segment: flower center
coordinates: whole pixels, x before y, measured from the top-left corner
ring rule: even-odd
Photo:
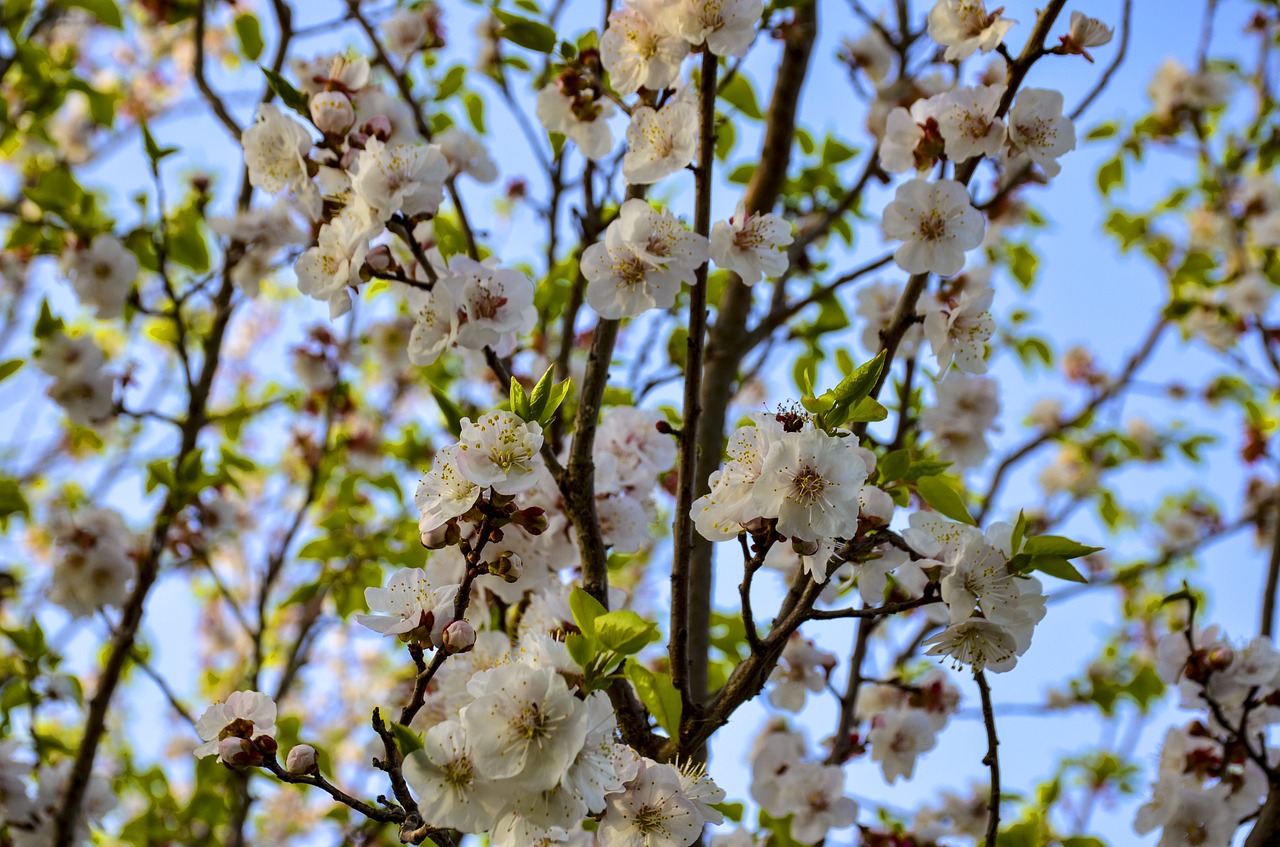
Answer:
[[[828,482],[816,468],[806,465],[793,475],[791,483],[793,498],[802,505],[807,506],[820,499],[823,494]]]

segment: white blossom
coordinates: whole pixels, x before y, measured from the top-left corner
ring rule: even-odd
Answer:
[[[710,239],[711,257],[718,267],[737,273],[745,285],[752,285],[764,276],[779,277],[788,269],[788,256],[785,248],[794,241],[789,224],[780,216],[769,213],[749,214],[744,202],[740,202],[734,215],[727,221],[716,222],[712,228]]]
[[[321,208],[320,192],[310,175],[307,158],[313,145],[312,138],[302,124],[284,115],[273,103],[259,104],[255,123],[245,129],[241,137],[251,184],[271,194],[279,194],[288,190],[298,200],[309,217],[314,220],[319,219]]]
[[[1093,58],[1088,52],[1089,48],[1105,45],[1112,40],[1114,30],[1102,21],[1085,15],[1078,11],[1073,11],[1070,20],[1070,27],[1068,35],[1060,38],[1068,53],[1078,53],[1084,56],[1089,62],[1093,62]]]
[[[461,721],[469,743],[472,762],[480,775],[491,780],[510,780],[513,787],[528,791],[543,791],[559,784],[585,743],[590,713],[585,703],[576,699],[554,668],[534,668],[521,664],[510,664],[497,667],[473,679],[471,686],[475,699],[461,710]]]
[[[1056,159],[1076,147],[1076,137],[1073,123],[1063,112],[1064,97],[1060,91],[1048,89],[1022,89],[1009,113],[1008,132],[1010,147],[1010,161],[1015,162],[1024,155],[1041,166],[1047,176],[1056,176],[1062,168]]]
[[[697,150],[698,109],[695,104],[683,99],[674,98],[658,109],[642,105],[633,110],[626,134],[627,146],[622,167],[624,177],[630,184],[651,184],[683,169],[692,162]]]
[[[710,492],[694,501],[691,507],[696,529],[703,537],[713,541],[731,538],[741,532],[743,524],[759,515],[759,508],[752,496],[755,483],[759,479],[764,466],[764,460],[774,442],[782,436],[784,430],[773,415],[755,414],[754,423],[739,427],[729,438],[726,453],[729,458],[722,470],[713,472],[709,478]]]
[[[201,758],[217,753],[220,739],[224,731],[244,739],[255,739],[262,736],[270,736],[276,733],[276,704],[268,695],[253,690],[232,692],[226,700],[208,707],[197,721],[195,728],[199,736],[205,743],[195,749],[194,756]]]
[[[871,759],[880,763],[885,780],[892,785],[900,776],[908,781],[912,778],[917,758],[936,745],[936,733],[927,715],[919,709],[897,708],[878,714],[872,721],[867,740],[871,747]]]
[[[624,96],[634,93],[641,88],[658,91],[668,88],[679,78],[680,66],[689,51],[689,45],[675,29],[675,18],[668,0],[628,0],[626,5],[610,14],[607,27],[600,40],[601,62],[608,74],[610,83],[615,91]]]
[[[977,290],[965,289],[958,298],[945,303],[939,302],[925,311],[924,332],[930,342],[941,372],[945,372],[953,361],[961,371],[971,374],[986,374],[985,346],[995,332],[995,324],[990,312],[995,290],[988,288],[982,288]]]
[[[106,233],[94,236],[87,248],[69,250],[62,255],[61,265],[82,304],[94,307],[98,319],[112,319],[120,316],[139,269],[138,260],[118,238]]]
[[[936,403],[925,408],[920,417],[921,427],[932,434],[935,447],[942,458],[964,468],[976,467],[982,463],[989,451],[985,433],[995,428],[1000,408],[997,383],[989,378],[968,376],[955,372],[951,372],[935,386]]]
[[[86,617],[105,606],[122,606],[129,597],[130,582],[137,570],[134,555],[137,539],[128,528],[119,512],[108,508],[83,508],[73,514],[56,514],[50,524],[57,548],[48,598],[77,618]]]
[[[938,127],[944,141],[948,158],[957,163],[976,156],[995,157],[1006,140],[1006,125],[996,115],[1005,87],[1001,85],[984,86],[960,88],[947,94],[945,103],[938,116]]]
[[[838,766],[829,766],[809,761],[797,761],[779,778],[778,803],[784,812],[793,814],[791,835],[800,843],[815,844],[826,838],[830,830],[846,828],[856,821],[858,810],[857,802],[844,795],[844,770]]]
[[[464,476],[458,465],[459,445],[450,445],[437,451],[432,467],[420,482],[415,494],[415,502],[421,513],[419,528],[422,533],[428,533],[470,510],[481,493],[481,486]]]
[[[816,648],[813,643],[796,632],[792,634],[782,652],[778,663],[768,679],[772,684],[768,694],[769,702],[774,706],[785,711],[798,713],[802,710],[808,693],[821,693],[825,688],[828,675],[837,663],[835,655]]]
[[[614,113],[614,104],[607,99],[596,99],[592,91],[585,87],[573,91],[564,79],[554,79],[539,91],[536,104],[536,114],[548,132],[563,134],[577,145],[585,157],[592,160],[602,159],[612,150],[613,140],[607,121]]]
[[[928,16],[928,34],[939,44],[946,47],[944,58],[948,61],[963,60],[979,50],[984,53],[989,53],[997,48],[1008,31],[1016,21],[1001,17],[998,10],[994,13],[988,13],[984,0],[938,0]]]
[[[1017,660],[1017,642],[1007,629],[991,621],[977,617],[971,617],[949,627],[926,640],[924,644],[930,646],[925,655],[949,656],[958,664],[972,667],[975,672],[987,669],[1000,674],[1013,668]]]
[[[444,196],[444,183],[449,174],[449,165],[439,145],[396,144],[388,145],[376,138],[366,140],[365,148],[356,158],[351,190],[372,209],[381,221],[386,223],[397,211],[409,217],[436,213]]]
[[[481,183],[492,183],[498,178],[497,167],[482,141],[472,134],[452,125],[434,137],[448,163],[451,175],[466,174]]]
[[[296,261],[294,268],[300,293],[328,303],[331,319],[336,319],[351,309],[351,291],[361,283],[360,272],[369,251],[369,240],[373,222],[365,213],[366,205],[350,205],[338,216],[321,227],[316,245],[303,252]]]
[[[673,12],[680,35],[695,46],[705,43],[708,49],[717,56],[745,57],[755,37],[756,27],[763,12],[763,0],[675,0],[676,7]]]
[[[811,541],[849,531],[856,525],[859,490],[868,475],[865,465],[853,456],[844,440],[815,429],[794,433],[784,433],[770,448],[753,491],[753,497],[762,517],[777,518],[777,531],[785,536]],[[824,573],[816,576],[825,580]]]
[[[898,266],[910,274],[935,273],[941,276],[953,276],[965,266],[965,252],[979,246],[983,240],[984,224],[982,216],[971,204],[967,190],[961,183],[951,180],[932,182],[921,179],[914,179],[899,186],[893,202],[884,210],[883,228],[887,237],[904,242],[893,255]]]
[[[427,731],[423,739],[423,748],[406,756],[403,769],[404,776],[422,806],[431,809],[431,824],[456,829],[462,832],[482,832],[489,828],[507,796],[499,786],[479,776],[467,748],[466,738],[461,724],[451,720],[436,724]]]
[[[705,823],[694,804],[681,790],[680,774],[672,766],[647,760],[642,770],[626,791],[610,795],[598,831],[599,842],[614,847],[687,847],[697,840]]]
[[[535,421],[526,422],[512,412],[498,410],[485,414],[473,422],[468,418],[462,419],[457,456],[457,468],[469,480],[481,487],[492,487],[498,494],[513,495],[526,490],[536,482],[536,472],[541,463],[539,455],[543,442],[542,427]]]
[[[673,306],[682,283],[692,280],[693,269],[707,260],[709,251],[706,239],[691,232],[667,210],[657,211],[643,200],[633,199],[624,203],[617,219],[606,229],[604,241],[593,244],[584,251],[581,266],[587,281],[586,299],[593,309],[604,318],[613,319],[636,316],[652,308],[666,309]]]
[[[457,592],[457,585],[433,586],[426,572],[420,568],[401,568],[391,576],[385,588],[369,587],[365,589],[366,603],[372,614],[356,614],[356,622],[385,636],[403,636],[405,640],[413,639],[420,643],[439,644],[441,632],[452,618],[452,611]]]

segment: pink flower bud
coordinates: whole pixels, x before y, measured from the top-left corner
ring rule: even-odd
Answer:
[[[250,740],[234,736],[230,736],[219,741],[219,761],[231,767],[246,767],[260,765],[262,761],[262,755]]]
[[[462,653],[470,651],[474,646],[476,639],[476,632],[470,623],[465,620],[455,620],[445,628],[443,635],[443,647],[449,653]]]
[[[298,744],[291,749],[286,760],[286,768],[289,773],[297,775],[314,774],[317,769],[317,752],[312,746],[305,744]]]
[[[339,91],[327,91],[318,93],[312,96],[309,104],[310,114],[313,122],[320,131],[326,135],[340,136],[352,126],[355,120],[354,109],[348,96]]]

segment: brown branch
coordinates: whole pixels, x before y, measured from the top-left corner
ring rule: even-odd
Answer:
[[[981,695],[982,709],[988,744],[988,749],[982,763],[990,769],[990,796],[988,802],[988,821],[986,829],[985,842],[986,847],[995,847],[998,838],[1000,814],[1000,793],[1001,789],[998,753],[998,742],[990,689],[983,670],[975,671],[975,678]]]
[[[405,819],[405,811],[397,808],[379,808],[366,803],[348,794],[327,780],[317,772],[313,774],[292,774],[282,766],[274,755],[266,755],[262,767],[272,773],[281,781],[288,784],[304,785],[320,789],[338,802],[343,804],[372,820],[384,823],[402,823]]]
[[[200,0],[194,16],[194,28],[193,37],[195,52],[193,63],[194,67],[194,77],[198,88],[213,113],[236,141],[240,141],[242,130],[220,97],[213,89],[207,79],[205,69],[205,51],[204,40],[206,28],[205,18],[208,0]]]
[[[694,534],[692,510],[698,478],[697,441],[702,412],[701,384],[703,373],[703,356],[707,324],[707,279],[709,264],[705,262],[695,270],[695,281],[691,288],[686,346],[682,423],[679,438],[678,485],[673,535],[673,559],[671,581],[670,640],[669,650],[672,680],[682,699],[685,717],[691,715],[702,694],[690,688],[689,616]],[[699,157],[696,172],[694,231],[704,239],[709,237],[714,157],[716,86],[719,58],[706,46],[703,55],[700,86]]]
[[[1077,427],[1091,416],[1095,411],[1122,391],[1153,352],[1169,321],[1162,316],[1152,327],[1139,347],[1129,358],[1118,376],[1112,380],[1074,415],[1053,428],[1045,430],[1028,440],[1001,460],[997,466],[983,499],[983,503],[976,517],[979,525],[984,522],[993,505],[1006,475],[1011,468],[1034,451],[1067,430]]]
[[[1095,100],[1108,86],[1126,57],[1130,39],[1133,0],[1124,0],[1120,27],[1121,31],[1118,50],[1095,85],[1069,115],[1072,121],[1078,120]]]
[[[779,199],[791,161],[800,95],[808,70],[813,45],[817,37],[817,3],[807,3],[794,10],[792,20],[778,28],[784,37],[782,54],[768,110],[759,161],[742,199],[749,213],[771,212]],[[696,445],[697,452],[708,464],[718,464],[723,448],[728,406],[733,396],[744,351],[741,346],[752,304],[752,289],[731,275],[718,304],[716,319],[709,332],[705,345],[700,403],[702,410]],[[696,702],[707,700],[707,671],[709,650],[713,571],[712,543],[695,535],[689,582],[689,620],[690,688]],[[694,481],[696,497],[708,491],[706,473]]]
[[[1263,602],[1261,614],[1260,635],[1270,639],[1274,632],[1277,591],[1280,586],[1280,486],[1277,486],[1272,498],[1273,502],[1272,517],[1272,542],[1265,585],[1263,592]],[[1260,519],[1260,525],[1265,525],[1265,519]]]
[[[826,760],[828,765],[839,765],[844,763],[853,748],[853,730],[857,700],[860,688],[863,681],[862,668],[868,649],[869,639],[879,620],[873,617],[862,617],[857,626],[854,645],[851,656],[845,693],[840,697],[840,713],[831,751]]]

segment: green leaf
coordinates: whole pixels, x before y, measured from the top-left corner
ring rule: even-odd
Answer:
[[[864,397],[851,409],[844,416],[843,424],[866,422],[873,422],[885,420],[888,416],[887,408],[871,397]]]
[[[392,722],[390,727],[402,754],[406,756],[423,748],[423,738],[401,723]]]
[[[556,412],[568,396],[572,386],[572,379],[567,379],[552,386],[550,394],[542,411],[538,417],[538,422],[545,427],[553,418]]]
[[[24,359],[18,358],[6,361],[0,364],[0,381],[3,381],[23,367],[24,363]]]
[[[511,411],[522,419],[528,421],[532,418],[529,398],[522,385],[516,377],[512,376],[510,380],[510,388],[509,395]]]
[[[751,82],[740,71],[720,90],[719,97],[741,112],[745,116],[754,120],[763,120],[763,114],[760,109]]]
[[[553,374],[554,368],[549,366],[533,388],[529,401],[529,409],[531,416],[535,419],[541,416],[551,396],[552,387],[554,383]]]
[[[1059,536],[1045,535],[1027,539],[1024,552],[1034,556],[1043,555],[1051,555],[1071,559],[1097,552],[1104,548],[1084,545],[1064,537]]]
[[[434,99],[440,101],[447,99],[461,88],[465,77],[466,69],[464,65],[460,64],[453,66],[446,72],[437,89]]]
[[[20,515],[24,517],[30,517],[30,507],[22,492],[18,481],[12,479],[4,478],[0,480],[0,528],[7,529],[10,518],[14,515]]]
[[[53,316],[47,300],[42,301],[40,311],[33,332],[35,339],[42,340],[51,336],[56,333],[64,331],[64,324],[61,318]]]
[[[497,35],[517,45],[540,53],[549,54],[556,50],[557,38],[555,31],[545,24],[500,10],[493,10],[502,25]]]
[[[258,18],[251,13],[245,12],[236,16],[234,23],[235,30],[241,46],[241,50],[250,62],[256,62],[261,55],[265,45],[262,37],[260,24]]]
[[[1097,174],[1097,185],[1104,198],[1109,196],[1112,189],[1117,186],[1122,186],[1124,181],[1124,165],[1123,160],[1119,155],[1102,165]]]
[[[1013,556],[1022,551],[1023,543],[1027,526],[1024,511],[1020,509],[1011,537],[1011,549]]]
[[[904,448],[887,453],[877,464],[881,482],[888,483],[902,479],[910,463],[910,452]]]
[[[177,147],[161,147],[156,141],[145,122],[142,122],[140,126],[143,137],[145,152],[152,165],[153,173],[160,160],[179,151]]]
[[[625,674],[632,683],[641,699],[660,727],[666,731],[671,738],[678,737],[682,708],[679,694],[676,690],[669,674],[664,672],[656,673],[633,661],[626,664]]]
[[[123,29],[123,19],[120,11],[114,0],[56,0],[55,4],[64,8],[78,8],[86,10],[104,24],[117,29]]]
[[[580,587],[575,587],[570,595],[569,602],[574,621],[580,631],[587,637],[594,640],[596,637],[595,620],[601,616],[608,614],[608,610],[590,594]]]
[[[604,647],[622,655],[633,655],[659,637],[657,626],[631,610],[616,610],[597,616],[593,622],[596,637]]]
[[[566,637],[565,644],[571,658],[577,665],[585,670],[592,664],[595,654],[595,650],[592,641],[580,633],[571,633]]]
[[[833,388],[823,394],[820,400],[829,404],[829,411],[825,416],[828,426],[839,426],[846,421],[848,410],[858,407],[862,400],[867,398],[881,374],[885,363],[886,351],[881,351],[876,357],[860,366]]]
[[[307,96],[293,87],[282,75],[268,68],[260,66],[267,80],[269,88],[280,98],[284,105],[298,113],[309,121],[310,115]]]
[[[917,480],[916,489],[924,501],[935,510],[947,517],[971,525],[977,525],[957,489],[942,476],[924,476]]]
[[[1088,583],[1087,579],[1064,557],[1056,555],[1037,555],[1032,558],[1031,568],[1063,580],[1080,583]]]
[[[476,132],[481,135],[486,135],[485,111],[483,98],[473,92],[466,92],[463,98],[469,121]]]
[[[433,384],[430,387],[430,392],[436,401],[449,432],[456,438],[460,436],[461,430],[461,422],[463,415],[460,409],[448,396],[444,391]]]
[[[1011,274],[1019,285],[1025,290],[1029,290],[1034,283],[1039,261],[1038,257],[1026,244],[1011,244],[1006,248],[1008,266]]]

